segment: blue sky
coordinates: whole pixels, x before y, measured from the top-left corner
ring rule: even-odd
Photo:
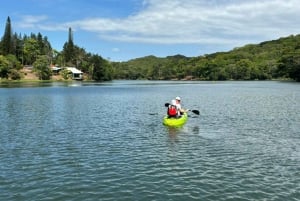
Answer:
[[[0,11],[0,35],[3,36],[7,17],[11,18],[13,32],[20,34],[40,33],[47,37],[54,49],[61,51],[64,44],[68,39],[68,28],[72,27],[75,44],[89,52],[100,55],[104,58],[114,61],[125,61],[136,58],[152,55],[159,57],[164,57],[179,54],[187,56],[197,56],[222,51],[227,51],[249,44],[254,44],[287,36],[300,33],[300,4],[298,0],[11,0],[6,3],[2,3]]]

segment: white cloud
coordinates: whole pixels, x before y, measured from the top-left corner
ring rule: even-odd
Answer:
[[[83,19],[59,25],[55,25],[40,27],[45,29],[48,28],[61,30],[71,26],[73,30],[78,29],[96,33],[102,38],[107,40],[148,43],[169,44],[201,44],[205,43],[216,44],[230,44],[239,45],[251,42],[262,41],[292,34],[296,34],[300,33],[300,28],[297,21],[300,17],[300,3],[296,0],[243,0],[214,0],[210,1],[202,0],[163,0],[144,0],[143,5],[137,13],[131,15],[126,18],[113,19],[105,18],[95,18]],[[32,26],[46,19],[41,16],[31,20],[30,18],[24,19],[24,26]]]
[[[112,48],[112,52],[120,52],[120,49],[118,48]]]
[[[61,24],[57,24],[48,22],[49,18],[47,15],[33,16],[35,15],[23,15],[25,16],[21,16],[21,21],[17,22],[16,25],[21,28],[28,29],[39,29],[49,31],[65,31],[70,27],[69,24],[70,23]]]
[[[17,25],[22,28],[34,28],[39,24],[43,23],[43,21],[45,21],[48,17],[45,15],[36,16],[28,15],[24,15],[26,16],[22,16],[22,19]]]
[[[80,21],[74,24],[85,30],[97,32],[102,37],[106,39],[121,41],[130,41],[152,43],[164,43],[168,44],[179,43],[207,43],[224,44],[233,42],[242,44],[247,41],[254,41],[283,36],[292,34],[296,34],[300,32],[300,28],[297,27],[297,21],[300,16],[300,4],[295,0],[277,0],[271,1],[267,0],[253,1],[213,1],[206,4],[206,1],[192,0],[188,1],[182,0],[147,0],[143,10],[136,14],[124,19],[92,19]]]

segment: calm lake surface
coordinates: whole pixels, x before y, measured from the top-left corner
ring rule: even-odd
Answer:
[[[114,81],[105,83],[95,83],[75,82],[67,84],[61,83],[28,84],[20,86],[16,84],[0,84],[0,200],[20,200],[24,201],[41,200],[105,200],[109,201],[124,200],[258,200],[300,200],[300,83],[267,81],[257,82],[188,82],[154,81]],[[181,128],[169,128],[162,125],[162,118],[166,111],[164,104],[176,96],[181,96],[183,107],[200,110],[200,117],[190,112],[188,122]]]

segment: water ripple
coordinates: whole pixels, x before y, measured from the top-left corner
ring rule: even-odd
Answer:
[[[265,200],[285,200],[300,201],[300,157],[299,118],[300,98],[299,85],[270,82],[241,82],[211,83],[201,82],[196,84],[180,85],[140,85],[61,87],[13,89],[3,92],[0,88],[1,129],[0,140],[0,200],[103,200],[107,201],[128,200],[242,200],[248,201]],[[166,102],[166,98],[173,97],[174,93],[183,94],[185,104],[201,110],[201,115],[194,118],[190,117],[188,123],[182,128],[168,128],[163,126],[161,121],[165,111],[162,103]],[[163,110],[162,115],[157,113]],[[150,113],[158,115],[146,115]]]

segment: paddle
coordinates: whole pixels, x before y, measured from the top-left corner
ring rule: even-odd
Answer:
[[[194,114],[199,115],[200,115],[200,114],[199,110],[189,110],[189,109],[186,111],[192,111]],[[165,107],[169,107],[170,103],[165,103]]]
[[[194,114],[199,115],[200,115],[200,111],[198,110],[191,110]]]

